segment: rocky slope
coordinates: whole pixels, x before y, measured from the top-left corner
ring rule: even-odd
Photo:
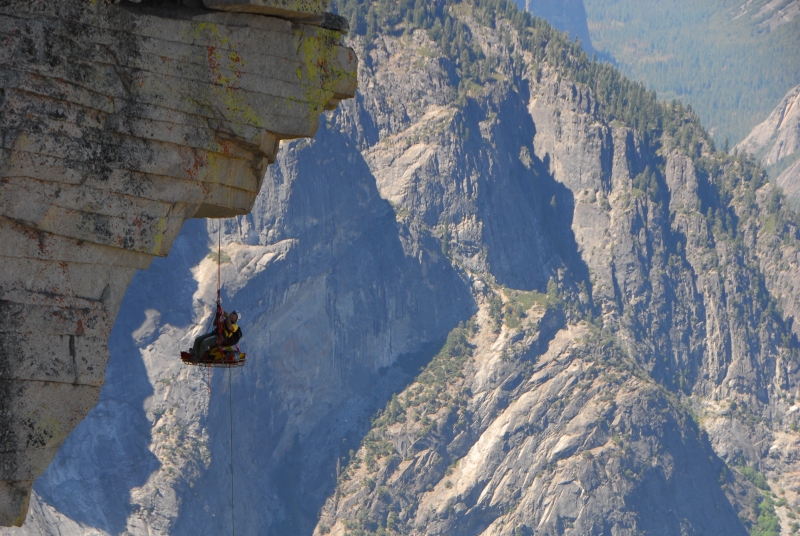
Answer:
[[[593,533],[738,534],[758,515],[751,507],[758,494],[735,468],[755,464],[788,489],[794,478],[791,462],[765,462],[768,453],[787,448],[776,436],[791,432],[797,384],[796,343],[791,332],[797,302],[779,283],[796,280],[797,264],[775,261],[797,251],[797,237],[791,214],[780,208],[780,196],[749,163],[714,153],[707,139],[678,151],[675,146],[693,137],[688,119],[662,140],[661,150],[654,152],[640,133],[603,118],[595,93],[540,64],[515,65],[509,56],[508,82],[475,89],[473,107],[462,112],[479,128],[487,145],[463,150],[469,165],[485,157],[486,168],[504,167],[504,158],[518,169],[504,172],[505,212],[518,214],[516,188],[537,185],[527,199],[551,198],[550,224],[567,223],[561,251],[541,249],[522,274],[511,271],[490,227],[504,216],[480,217],[492,194],[490,181],[482,190],[478,172],[460,171],[457,176],[476,177],[476,187],[444,208],[447,248],[456,264],[474,274],[491,274],[497,283],[520,290],[542,289],[541,273],[555,277],[574,308],[602,316],[602,327],[629,360],[620,378],[613,359],[600,367],[615,380],[614,387],[583,372],[597,363],[584,355],[614,355],[613,349],[584,336],[571,320],[561,334],[582,350],[580,360],[562,345],[543,353],[522,330],[510,345],[500,336],[489,345],[480,340],[483,328],[466,340],[474,346],[471,358],[448,369],[449,381],[421,381],[404,390],[376,421],[324,509],[317,533],[397,532],[418,534]],[[395,163],[414,159],[414,175],[391,170],[385,159],[372,166],[379,186],[407,218],[434,221],[416,192],[450,173],[441,152],[459,152],[451,148],[422,152],[414,127],[378,141],[370,152],[391,152]],[[383,101],[382,88],[392,85],[392,72],[411,76],[424,60],[398,55],[398,42],[387,37],[362,55],[383,83],[368,87],[354,107]],[[504,57],[491,45],[503,26],[486,31],[466,9],[462,19],[487,57]],[[504,239],[538,248],[542,239],[521,237],[519,225],[509,225]],[[436,43],[415,32],[414,50],[436,49]],[[705,490],[687,500],[687,490],[702,487],[683,479],[700,474]],[[524,373],[503,363],[519,359],[537,363]],[[792,517],[798,497],[792,496],[778,514]],[[616,449],[627,452],[619,466],[605,462]],[[474,254],[475,229],[480,229],[484,256]],[[514,220],[543,223],[535,209]],[[650,380],[676,397],[660,396],[647,385]],[[697,413],[700,431],[687,418],[687,406]],[[510,122],[518,131],[507,138],[502,133]],[[547,177],[566,190],[547,190]],[[551,368],[563,351],[563,370]],[[776,248],[775,235],[784,238],[786,249]],[[469,200],[475,213],[460,208]],[[550,267],[539,268],[548,254]],[[397,177],[407,177],[398,191]],[[493,288],[507,302],[507,293]]]
[[[734,14],[734,18],[743,17],[748,17],[757,22],[763,28],[772,31],[781,26],[790,22],[800,14],[800,1],[796,0],[782,1],[784,0],[762,0],[758,1],[748,0],[742,4]]]
[[[787,196],[796,201],[800,196],[800,85],[787,93],[775,109],[764,122],[755,127],[751,133],[735,149],[747,152],[759,160],[769,170],[777,185],[783,188]]]
[[[592,348],[600,335],[593,326],[584,323],[564,325],[553,311],[534,305],[518,327],[497,329],[486,307],[482,307],[467,338],[471,356],[459,373],[441,383],[433,379],[437,367],[459,356],[440,355],[407,391],[393,399],[340,479],[341,484],[323,512],[317,534],[356,534],[360,531],[417,534],[634,534],[747,534],[719,484],[736,484],[724,474],[725,467],[671,394],[637,370],[637,365],[607,341]],[[690,500],[686,497],[687,489],[697,490]]]
[[[230,529],[229,405],[232,398],[237,531],[272,534],[743,534],[780,525],[788,535],[800,505],[796,466],[798,374],[798,238],[794,215],[757,165],[716,151],[692,114],[679,106],[656,105],[652,95],[589,60],[549,28],[497,3],[449,2],[407,18],[394,3],[378,2],[372,15],[349,2],[338,7],[363,22],[350,42],[359,56],[359,95],[328,116],[315,139],[284,144],[250,215],[223,223],[225,303],[242,310],[249,363],[231,377],[212,375],[210,394],[199,371],[179,369],[175,352],[190,340],[209,313],[214,285],[213,262],[205,257],[218,229],[189,228],[176,242],[176,254],[136,277],[113,341],[109,378],[98,407],[70,437],[52,467],[36,482],[37,501],[31,530],[148,534],[222,533]],[[372,16],[380,23],[372,41],[366,41]],[[103,496],[103,513],[89,506]]]

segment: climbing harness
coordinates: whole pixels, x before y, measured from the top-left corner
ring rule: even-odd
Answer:
[[[210,348],[199,357],[190,352],[180,351],[182,362],[187,365],[221,368],[243,367],[246,362],[246,354],[240,351],[237,343],[234,348],[219,346]],[[222,320],[223,310],[221,306],[221,224],[218,230],[218,246],[217,261],[218,267],[216,313],[210,320],[205,333],[209,336],[215,329],[220,336],[223,332],[223,324]],[[207,385],[210,392],[210,370],[207,370]],[[214,325],[216,319],[216,327]]]

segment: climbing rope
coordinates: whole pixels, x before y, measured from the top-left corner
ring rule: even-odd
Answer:
[[[233,442],[233,413],[232,409],[233,405],[232,392],[232,369],[229,369],[229,407],[230,429],[230,460],[231,482],[231,508],[232,530],[232,535],[235,536],[235,500]],[[218,250],[217,261],[218,267],[217,290],[217,312],[218,324],[217,328],[221,338],[223,332],[221,302],[221,221],[218,230]]]
[[[233,419],[232,378],[232,370],[229,369],[229,406],[230,428],[230,460],[231,482],[231,507],[232,535],[235,536],[235,500],[233,442]],[[217,263],[218,265],[216,315],[210,320],[209,327],[209,331],[214,322],[215,317],[217,321],[217,329],[220,336],[223,332],[222,323],[221,294],[221,221],[218,230],[218,248]],[[206,379],[207,387],[210,400],[211,384],[211,365],[207,363],[206,368],[207,372]]]
[[[218,228],[218,255],[217,259],[218,265],[217,295],[217,305],[219,310],[221,302],[221,293],[220,295],[221,287],[221,222]],[[218,320],[221,326],[221,319]]]
[[[222,342],[222,335],[223,331],[222,327],[223,323],[222,320],[221,297],[221,222],[218,229],[218,254],[217,258],[218,268],[217,291],[217,328],[219,336],[219,345],[221,348]]]
[[[216,317],[217,321],[217,331],[220,335],[222,332],[221,305],[221,222],[218,228],[218,254],[217,258],[218,268],[217,289],[216,314],[212,318],[211,322],[207,331],[210,332],[210,326],[213,325],[214,318]],[[210,386],[211,382],[210,378],[211,374],[211,367],[210,363],[206,365],[207,372],[206,377],[207,388],[209,395],[211,390]]]
[[[229,369],[229,403],[230,425],[230,459],[231,481],[231,493],[232,509],[231,513],[232,519],[232,535],[235,536],[235,513],[234,490],[234,479],[233,446],[233,425],[232,402],[232,369]]]
[[[216,314],[212,316],[205,333],[211,333],[211,327],[214,322],[214,318],[218,316],[220,305],[220,281],[221,277],[220,264],[221,240],[220,231],[218,228],[218,256],[217,260],[218,264],[217,297],[216,307],[217,306]],[[211,368],[210,364],[206,364],[206,380],[207,390],[210,399],[211,387]]]

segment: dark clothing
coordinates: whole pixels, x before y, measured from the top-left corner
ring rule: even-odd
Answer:
[[[214,333],[205,334],[200,336],[195,339],[194,344],[192,349],[192,353],[195,357],[200,358],[216,343],[217,335],[214,331]]]
[[[228,318],[220,318],[219,312],[215,318],[214,324],[216,328],[214,332],[218,334],[221,327],[223,336],[221,346],[234,346],[241,339],[242,333],[238,325],[238,324],[231,322],[233,331],[228,331],[227,326]]]
[[[225,320],[221,321],[223,336],[219,342],[219,335],[220,317],[218,312],[214,320],[215,329],[210,333],[202,335],[196,338],[193,346],[192,353],[198,358],[202,357],[212,346],[235,346],[240,340],[242,336],[242,330],[237,324],[233,324],[234,332],[229,332],[225,324]]]
[[[238,343],[242,336],[242,329],[235,324],[233,325],[237,327],[233,333],[227,333],[227,331],[223,326],[223,331],[225,331],[227,336],[223,338],[223,342],[222,346],[233,346]]]

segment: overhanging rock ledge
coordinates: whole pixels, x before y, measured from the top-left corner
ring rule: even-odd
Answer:
[[[326,12],[328,0],[185,0],[156,7],[134,2],[0,0],[0,242],[0,506],[0,526],[23,524],[32,483],[50,463],[65,438],[96,403],[108,358],[107,341],[127,286],[137,269],[146,269],[154,256],[166,256],[185,219],[195,217],[228,217],[247,213],[253,205],[266,167],[274,160],[280,139],[314,136],[321,112],[355,95],[357,60],[353,51],[340,43],[347,21]]]

